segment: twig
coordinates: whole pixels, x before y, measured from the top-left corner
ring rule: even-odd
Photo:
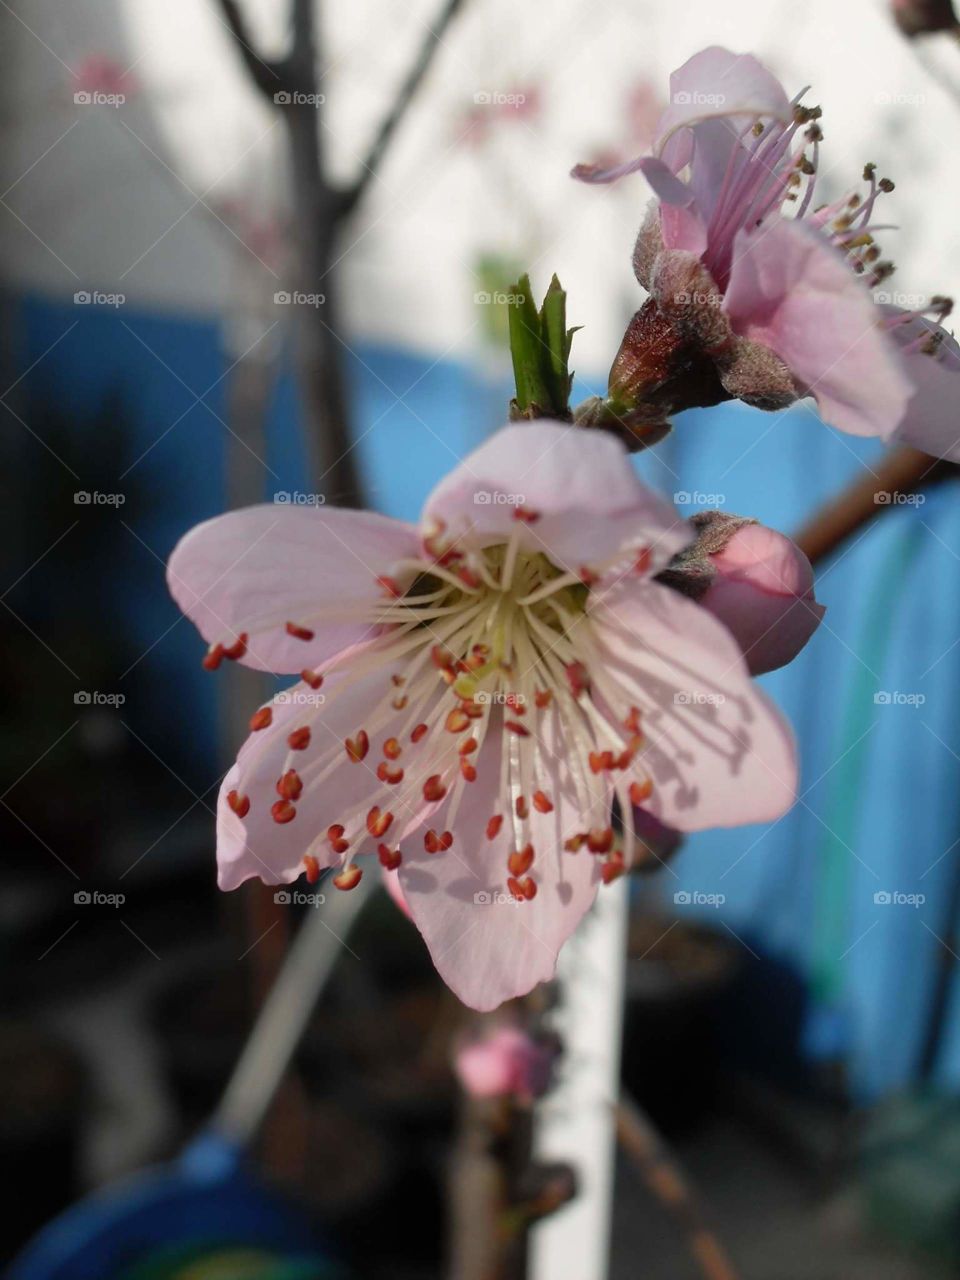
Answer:
[[[626,1093],[622,1092],[616,1111],[618,1138],[624,1150],[631,1156],[650,1191],[675,1218],[689,1241],[690,1250],[706,1280],[737,1280],[737,1274],[718,1239],[706,1224],[692,1191],[679,1165],[643,1112]]]
[[[445,33],[451,22],[463,5],[463,0],[446,0],[435,23],[430,26],[416,60],[411,67],[392,107],[382,122],[354,183],[343,195],[341,208],[342,216],[349,214],[361,200],[376,173],[391,140],[428,70]]]
[[[285,87],[284,80],[285,62],[267,61],[258,54],[241,9],[237,0],[217,0],[225,22],[233,37],[235,45],[250,75],[261,92],[270,97]]]

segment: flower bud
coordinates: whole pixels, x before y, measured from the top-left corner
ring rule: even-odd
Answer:
[[[461,1045],[455,1054],[454,1067],[462,1088],[472,1097],[482,1099],[505,1096],[512,1096],[520,1100],[529,1101],[543,1094],[549,1086],[557,1046],[536,1040],[517,1026],[499,1025],[481,1037]]]

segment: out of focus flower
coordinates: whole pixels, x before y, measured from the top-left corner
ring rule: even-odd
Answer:
[[[73,70],[74,90],[79,93],[98,94],[128,98],[138,90],[138,83],[135,77],[118,61],[103,53],[95,53],[86,56]]]
[[[636,804],[683,831],[769,820],[785,812],[795,796],[795,760],[791,732],[749,677],[734,637],[706,610],[653,579],[694,535],[691,526],[638,479],[621,445],[610,434],[540,421],[505,428],[459,465],[428,497],[420,528],[370,513],[286,504],[249,508],[210,521],[185,536],[171,557],[167,578],[174,597],[208,641],[207,667],[231,658],[262,670],[301,674],[301,682],[260,708],[218,799],[218,857],[220,886],[231,889],[252,877],[280,884],[333,867],[336,887],[351,888],[362,874],[354,859],[369,851],[398,873],[403,895],[442,976],[465,1003],[487,1010],[553,976],[558,951],[593,902],[598,886],[630,865],[636,843],[629,816]],[[622,834],[611,826],[614,797],[626,818]]]
[[[808,559],[790,538],[755,521],[717,511],[700,512],[691,520],[699,532],[696,542],[682,552],[661,578],[696,600],[722,622],[737,639],[752,674],[757,675],[785,666],[797,656],[819,625],[826,610],[815,599],[813,570]]]
[[[461,1045],[455,1053],[454,1064],[457,1076],[464,1091],[476,1099],[511,1097],[524,1102],[532,1101],[543,1094],[549,1086],[557,1046],[538,1041],[518,1027],[503,1025],[489,1030],[485,1035]]]
[[[856,435],[911,438],[919,448],[960,459],[960,424],[956,419],[958,348],[939,323],[951,310],[948,299],[934,298],[918,312],[884,307],[895,295],[874,294],[894,271],[877,244],[876,204],[894,185],[865,166],[865,189],[818,207],[814,204],[821,138],[820,109],[789,99],[776,78],[756,59],[713,46],[697,54],[671,75],[671,104],[661,118],[653,153],[614,168],[579,166],[573,174],[587,182],[608,182],[641,170],[656,193],[637,241],[633,269],[651,298],[632,323],[611,373],[610,401],[629,410],[648,402],[664,413],[734,397],[767,410],[783,408],[802,396],[813,395],[824,421]],[[922,421],[914,400],[927,383]]]
[[[892,0],[891,9],[894,20],[903,34],[911,38],[920,35],[960,30],[951,0]]]

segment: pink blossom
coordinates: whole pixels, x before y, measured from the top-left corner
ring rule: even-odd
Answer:
[[[460,1046],[455,1055],[454,1063],[457,1076],[464,1091],[476,1099],[510,1096],[526,1102],[544,1094],[549,1086],[552,1068],[556,1053],[555,1047],[538,1041],[517,1027],[505,1025],[494,1028],[485,1035]]]
[[[137,91],[138,83],[119,61],[104,53],[93,53],[85,57],[73,70],[75,90],[90,93],[100,93],[108,95],[119,95],[128,98]]]
[[[621,444],[607,433],[540,421],[505,427],[453,470],[428,497],[419,527],[365,512],[287,505],[253,507],[210,520],[187,535],[173,552],[168,571],[169,589],[208,642],[207,667],[231,657],[255,668],[303,677],[255,713],[250,736],[222,785],[218,808],[219,883],[230,889],[255,876],[273,885],[334,868],[334,884],[349,889],[361,873],[353,859],[368,852],[397,867],[403,895],[443,978],[467,1005],[487,1010],[553,976],[559,949],[591,905],[599,884],[632,862],[635,841],[629,817],[635,803],[682,831],[773,820],[795,799],[795,760],[791,732],[749,676],[735,639],[710,613],[653,578],[694,535],[691,526],[638,479]],[[611,828],[613,798],[627,817],[622,834]]]
[[[789,99],[777,80],[757,59],[713,46],[695,55],[671,76],[671,104],[661,118],[653,153],[616,167],[578,166],[573,175],[588,182],[608,182],[641,170],[657,195],[639,236],[634,259],[635,272],[666,319],[682,337],[713,360],[723,393],[769,409],[784,407],[800,396],[813,395],[823,420],[851,434],[911,439],[921,448],[945,456],[960,456],[960,429],[952,408],[960,383],[953,380],[958,364],[946,354],[951,340],[926,314],[943,319],[950,302],[934,297],[922,312],[884,310],[872,293],[893,273],[877,245],[877,202],[894,184],[877,178],[872,164],[864,169],[865,193],[854,192],[819,208],[814,204],[821,137],[820,110]],[[923,322],[927,340],[910,347],[901,330]],[[922,418],[916,411],[921,386],[925,387]]]

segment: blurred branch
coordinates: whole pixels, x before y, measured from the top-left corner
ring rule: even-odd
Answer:
[[[706,1280],[737,1280],[737,1275],[721,1244],[705,1222],[695,1197],[679,1165],[643,1112],[624,1091],[616,1110],[618,1137],[625,1152],[632,1158],[649,1190],[674,1217],[688,1239],[690,1250]]]
[[[814,564],[835,552],[853,535],[885,511],[898,508],[895,495],[911,493],[956,475],[959,471],[955,464],[932,458],[927,454],[908,446],[897,446],[889,451],[875,466],[864,470],[837,498],[825,504],[795,536],[795,541]]]
[[[402,120],[429,68],[446,31],[454,17],[463,6],[463,0],[447,0],[435,23],[429,26],[418,55],[399,90],[396,100],[381,124],[355,182],[344,194],[342,204],[342,216],[349,214],[359,203],[377,172],[393,136]]]
[[[272,98],[274,94],[284,88],[284,73],[287,69],[284,61],[272,62],[263,58],[258,54],[241,9],[237,0],[217,0],[225,22],[233,37],[235,45],[247,69],[258,88],[267,96]]]

